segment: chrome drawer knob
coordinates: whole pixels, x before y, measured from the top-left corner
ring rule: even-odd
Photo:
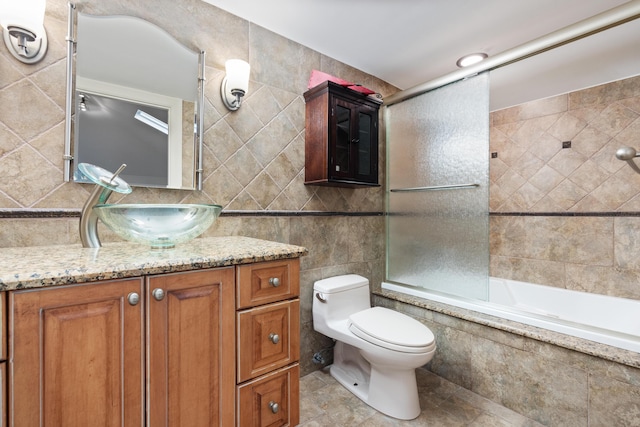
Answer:
[[[161,301],[164,299],[165,295],[165,294],[164,290],[160,288],[157,288],[152,291],[152,295],[157,301]]]
[[[135,292],[132,292],[128,294],[127,299],[130,305],[135,306],[140,302],[140,296],[139,294]]]
[[[273,344],[277,344],[280,340],[280,338],[278,334],[272,333],[269,335],[269,339]]]
[[[269,282],[272,286],[277,287],[280,285],[280,279],[276,277],[271,277],[273,278],[269,278]]]
[[[280,409],[278,403],[274,402],[275,401],[270,401],[269,403],[269,407],[271,410],[273,414],[274,414],[278,413],[279,409]]]

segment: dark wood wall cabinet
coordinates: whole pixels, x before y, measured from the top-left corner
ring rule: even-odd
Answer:
[[[305,184],[349,187],[378,186],[378,114],[381,101],[332,82],[327,81],[308,90],[304,95],[306,104],[305,129]]]

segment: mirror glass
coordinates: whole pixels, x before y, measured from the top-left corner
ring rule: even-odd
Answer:
[[[75,122],[73,152],[74,164],[90,163],[115,172],[123,162],[128,167],[119,175],[132,186],[185,189],[196,188],[196,169],[199,153],[198,115],[203,113],[198,103],[201,89],[199,76],[201,55],[185,47],[162,29],[144,20],[128,16],[96,16],[78,13],[75,88],[73,92],[75,109]],[[86,182],[83,175],[74,170],[74,182]]]

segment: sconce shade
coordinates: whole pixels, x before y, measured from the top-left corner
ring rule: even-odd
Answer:
[[[246,93],[248,91],[248,87],[250,71],[250,65],[245,61],[237,59],[226,60],[225,66],[226,70],[227,85],[231,90],[235,89],[240,90]]]
[[[14,57],[22,62],[31,64],[39,61],[44,57],[48,45],[46,33],[44,26],[44,18],[46,6],[46,0],[0,0],[0,25],[3,29],[3,37],[9,51]]]
[[[222,81],[221,92],[223,102],[227,108],[233,111],[238,109],[240,106],[242,98],[248,91],[250,71],[250,65],[245,61],[238,59],[232,59],[225,62],[226,75]]]

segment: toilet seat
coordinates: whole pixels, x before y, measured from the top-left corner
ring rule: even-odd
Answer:
[[[391,350],[409,353],[426,353],[435,349],[435,338],[432,332],[424,325],[418,321],[401,313],[381,307],[374,307],[352,314],[349,318],[349,329],[353,334],[366,341]]]

